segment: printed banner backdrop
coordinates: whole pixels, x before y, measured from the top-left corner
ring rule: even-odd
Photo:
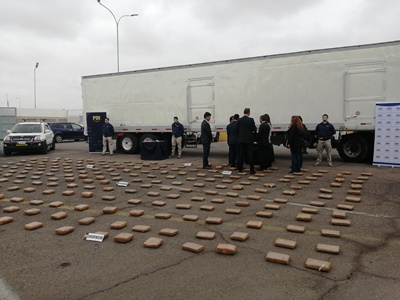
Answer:
[[[400,103],[376,103],[376,117],[375,140],[373,161],[373,165],[383,166],[400,167]]]
[[[90,153],[97,152],[101,152],[102,150],[102,126],[106,117],[106,113],[104,112],[89,112],[91,113],[86,113],[86,121],[89,146],[89,151]]]

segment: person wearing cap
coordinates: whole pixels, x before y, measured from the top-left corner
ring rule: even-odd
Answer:
[[[329,115],[326,114],[322,115],[322,122],[317,125],[316,128],[315,132],[317,136],[318,141],[317,148],[317,159],[315,165],[315,166],[319,166],[322,161],[322,154],[324,150],[325,149],[327,156],[328,166],[333,167],[331,155],[332,146],[331,144],[331,140],[335,134],[337,132],[332,124],[328,122],[328,116]]]
[[[210,164],[209,163],[208,159],[210,151],[210,148],[212,140],[212,133],[211,128],[209,122],[211,118],[211,113],[207,112],[205,113],[204,114],[204,120],[202,121],[201,128],[201,132],[200,141],[203,146],[203,169],[210,169],[212,168]]]
[[[173,157],[176,150],[176,145],[178,149],[178,154],[177,158],[179,159],[181,158],[182,150],[182,138],[184,134],[184,128],[182,124],[178,122],[178,117],[174,116],[174,123],[171,125],[172,129],[172,135],[171,142],[172,146],[170,158],[172,158]]]
[[[105,153],[107,149],[107,144],[108,144],[110,155],[113,155],[113,142],[112,137],[114,134],[114,130],[113,125],[109,123],[109,118],[105,118],[105,122],[102,127],[103,137],[102,139],[103,147],[101,155],[105,155]]]

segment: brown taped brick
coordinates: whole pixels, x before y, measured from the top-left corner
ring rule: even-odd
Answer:
[[[104,207],[102,210],[103,214],[113,214],[117,212],[118,211],[118,207],[113,207],[107,206],[108,207]]]
[[[370,178],[366,176],[360,176],[356,178],[359,180],[367,180]]]
[[[291,249],[295,249],[297,245],[297,242],[293,240],[290,240],[279,238],[275,241],[275,246],[285,248]]]
[[[138,204],[142,203],[142,200],[138,199],[129,199],[128,202],[130,204]]]
[[[342,186],[341,183],[334,182],[330,183],[331,188],[332,187],[339,188]]]
[[[340,248],[340,247],[336,245],[332,245],[320,243],[318,243],[316,247],[316,250],[319,252],[321,252],[333,254],[339,254]]]
[[[352,182],[350,183],[356,184],[360,184],[361,185],[365,182],[363,180],[359,180],[355,179],[350,181]]]
[[[172,190],[172,187],[167,186],[163,186],[159,189],[164,191],[168,191]]]
[[[143,246],[147,248],[158,248],[162,245],[163,241],[163,239],[155,237],[150,237],[144,242]]]
[[[75,194],[76,193],[72,190],[66,190],[62,192],[62,195],[65,196],[70,196]]]
[[[339,204],[335,207],[337,207],[337,209],[348,210],[350,211],[353,210],[354,206],[353,208],[353,205]]]
[[[114,241],[120,243],[126,243],[130,242],[133,238],[135,236],[131,233],[120,233],[114,237]]]
[[[242,232],[234,232],[231,236],[230,238],[233,240],[240,241],[246,241],[248,239],[249,235],[248,233]]]
[[[181,196],[178,194],[170,194],[166,196],[168,197],[166,198],[171,199],[177,199]]]
[[[178,234],[178,229],[166,228],[164,228],[159,231],[160,236],[161,235],[170,236],[174,236]]]
[[[340,236],[340,231],[335,230],[323,229],[321,231],[321,235],[324,236],[331,237],[335,237],[339,238]]]
[[[189,188],[182,188],[181,187],[180,192],[187,193],[189,193],[193,191],[193,189]]]
[[[214,206],[210,205],[202,205],[201,207],[200,205],[200,210],[211,211],[213,211],[215,209]]]
[[[132,179],[132,182],[137,183],[139,183],[143,181],[143,179],[141,178],[136,178]],[[109,179],[108,181],[107,185],[109,183]]]
[[[267,187],[272,188],[276,187],[276,184],[274,183],[264,183],[263,186]]]
[[[121,229],[127,226],[127,222],[125,221],[117,221],[113,222],[111,225],[110,223],[110,228],[115,229]]]
[[[147,193],[147,196],[153,197],[157,197],[161,195],[160,194],[159,192],[151,191]]]
[[[221,183],[230,183],[228,184],[233,183],[233,180],[231,179],[225,179],[221,181],[223,182]]]
[[[289,225],[286,227],[287,231],[291,232],[302,233],[306,232],[305,231],[305,227],[303,226],[293,225]]]
[[[286,183],[290,182],[290,179],[282,178],[281,178],[277,181],[281,182]]]
[[[351,225],[350,220],[338,219],[332,219],[331,221],[331,225],[342,226],[349,226]]]
[[[10,191],[15,191],[20,189],[20,186],[10,186],[12,187],[8,187],[7,190]]]
[[[257,213],[256,211],[256,216],[265,218],[269,218],[273,216],[273,213],[268,211],[258,211]]]
[[[266,260],[272,262],[278,263],[280,264],[289,265],[290,261],[290,257],[289,255],[273,252],[269,252],[266,257]]]
[[[10,197],[10,202],[19,203],[23,202],[25,199],[21,197],[12,197],[11,199]]]
[[[144,214],[144,210],[139,209],[135,209],[130,211],[129,210],[129,215],[132,216],[136,217],[141,216]]]
[[[325,202],[319,201],[312,201],[308,204],[312,206],[323,207],[325,206]]]
[[[186,181],[195,181],[198,180],[194,177],[188,177],[187,176]]]
[[[230,178],[233,179],[239,179],[242,177],[238,175],[231,175]]]
[[[352,184],[350,185],[351,189],[362,189],[363,188],[362,184]]]
[[[298,183],[301,184],[309,185],[310,183],[310,181],[308,180],[299,180]]]
[[[83,211],[89,209],[89,205],[85,204],[80,204],[78,205],[77,205],[73,208],[77,211]]]
[[[299,185],[293,185],[289,187],[293,189],[296,190],[301,190],[303,187]]]
[[[191,200],[194,201],[199,201],[200,202],[205,200],[205,197],[197,196],[196,197],[192,197]]]
[[[5,217],[0,217],[0,225],[3,225],[9,223],[13,221],[13,218],[8,216],[3,216]]]
[[[296,220],[299,221],[303,221],[308,222],[312,221],[312,215],[310,214],[304,213],[300,213],[296,216]]]
[[[221,244],[223,243],[217,245],[216,252],[220,254],[231,255],[237,254],[236,253],[236,245],[230,244]]]
[[[216,185],[215,188],[218,189],[225,189],[228,187],[225,185]]]
[[[3,212],[8,213],[12,213],[18,211],[19,211],[20,208],[17,206],[9,206],[4,208],[3,207]]]
[[[218,191],[214,191],[208,190],[205,192],[207,195],[218,195]]]
[[[347,194],[352,195],[361,195],[361,190],[356,190],[350,189],[352,190],[348,190],[347,193]]]
[[[246,198],[250,200],[256,200],[257,201],[261,199],[261,196],[255,195],[248,195]]]
[[[56,234],[61,235],[65,235],[70,233],[74,231],[74,227],[72,226],[63,226],[61,227],[56,229]]]
[[[239,195],[239,193],[233,192],[230,192],[226,193],[226,196],[229,197],[238,197]]]
[[[31,192],[35,192],[37,190],[35,188],[31,187],[26,187],[28,188],[24,188],[24,192],[31,193]]]
[[[304,213],[317,214],[319,213],[319,209],[313,208],[304,207],[301,211]]]
[[[212,203],[216,203],[221,204],[225,202],[225,200],[221,198],[213,198],[211,201]]]
[[[50,203],[49,202],[49,207],[59,207],[63,205],[63,202],[59,201],[55,201]]]
[[[158,201],[153,201],[152,204],[154,206],[163,206],[167,203],[164,201],[160,201],[156,200]]]
[[[332,199],[332,195],[328,194],[319,194],[318,198],[319,197],[321,199],[328,199],[326,200]]]
[[[93,197],[93,192],[82,192],[81,195],[83,198],[89,198]]]
[[[293,190],[284,190],[283,193],[283,195],[288,195],[292,196],[296,195],[296,192]]]
[[[191,204],[178,204],[174,207],[176,207],[176,209],[191,209]]]
[[[373,175],[371,172],[364,172],[360,174],[363,176],[369,177]]]
[[[88,225],[94,222],[95,222],[95,218],[93,217],[86,217],[84,218],[83,218],[78,221],[80,225]]]
[[[324,188],[320,188],[320,192],[322,193],[326,193],[331,194],[334,192],[332,190]]]
[[[276,210],[280,210],[281,206],[278,204],[267,204],[263,207],[266,209]]]
[[[293,179],[296,177],[292,175],[285,175],[284,178],[289,179]]]
[[[43,223],[37,221],[33,222],[32,222],[24,225],[25,229],[29,230],[33,230],[43,227]]]
[[[155,216],[156,219],[167,219],[171,218],[171,214],[169,213],[156,213]]]
[[[215,232],[209,232],[203,231],[199,231],[196,235],[197,238],[202,239],[214,239],[215,237]]]
[[[244,188],[243,186],[245,185],[249,185],[253,184],[249,181],[241,181],[239,186],[238,184],[237,186],[239,191],[240,190]]]
[[[330,271],[332,267],[332,263],[331,262],[314,259],[308,258],[305,264],[306,267],[312,269],[314,269],[320,271],[328,272]]]
[[[214,182],[217,180],[214,178],[205,178],[205,181],[208,182]]]
[[[141,183],[140,188],[151,188],[152,186],[152,184],[151,184],[145,183],[147,184],[142,184]]]
[[[67,185],[67,188],[73,188],[78,187],[78,184],[76,183],[71,183]],[[95,186],[94,187],[95,189]]]
[[[263,222],[261,221],[249,221],[246,223],[246,227],[255,229],[259,229],[262,228],[263,224]]]
[[[257,193],[268,193],[268,189],[262,188],[256,188],[255,191]]]
[[[125,193],[132,194],[137,193],[137,190],[135,189],[125,189]]]
[[[205,219],[205,223],[210,224],[221,224],[222,222],[222,218],[216,217],[208,217]]]
[[[317,177],[313,176],[308,176],[304,178],[307,180],[312,181],[316,181],[317,179]]]
[[[250,206],[250,202],[246,201],[236,201],[235,204],[235,206],[243,207],[247,207]]]
[[[41,211],[40,209],[36,208],[32,209],[28,209],[24,211],[24,214],[27,215],[35,215],[40,213]]]
[[[188,242],[182,245],[182,249],[185,250],[197,253],[202,252],[204,250],[204,246],[202,245],[190,242]]]
[[[253,181],[257,181],[260,179],[258,177],[254,176],[249,176],[248,179]]]
[[[273,202],[278,203],[286,203],[289,201],[287,199],[281,198],[275,198],[274,197]]]
[[[65,212],[60,211],[60,212],[55,213],[51,215],[51,219],[58,220],[65,218],[69,215]]]
[[[192,221],[194,222],[198,220],[199,219],[198,215],[188,214],[183,216],[183,220],[188,221]]]
[[[103,200],[108,201],[112,201],[116,199],[117,198],[113,195],[105,195],[100,198]]]
[[[147,232],[151,229],[151,227],[147,225],[135,225],[132,229],[133,231],[142,232],[142,233]]]
[[[348,195],[345,199],[345,201],[350,202],[358,203],[361,202],[361,197],[349,196]]]
[[[43,182],[41,181],[34,181],[33,180],[32,185],[43,185]]]
[[[334,218],[345,219],[346,217],[346,211],[338,210],[334,210],[332,213],[332,217]]]
[[[183,184],[183,182],[181,181],[174,181],[170,184],[175,185],[179,185],[179,186]]]
[[[225,213],[230,214],[239,214],[241,213],[241,209],[227,208],[226,210],[225,208]]]

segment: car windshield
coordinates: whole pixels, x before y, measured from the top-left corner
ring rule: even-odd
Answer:
[[[40,133],[41,131],[41,125],[39,124],[18,124],[12,129],[12,133]]]

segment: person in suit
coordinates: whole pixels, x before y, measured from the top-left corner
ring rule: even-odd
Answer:
[[[237,121],[239,118],[239,114],[235,114],[235,115],[230,117],[230,122],[227,126],[226,128],[227,134],[227,141],[229,148],[229,166],[232,167],[236,167],[237,165],[237,160],[239,147],[238,136],[236,129],[237,127]]]
[[[267,169],[267,168],[271,166],[269,150],[270,148],[270,140],[271,128],[268,122],[267,121],[267,115],[263,115],[261,116],[260,117],[260,123],[259,130],[257,136],[257,146],[259,161],[259,171],[263,171]]]
[[[239,142],[239,155],[237,167],[239,172],[243,172],[243,164],[247,157],[247,161],[250,166],[250,173],[255,174],[253,154],[254,135],[256,134],[257,130],[255,123],[253,118],[250,118],[250,108],[244,108],[244,116],[238,119],[237,124],[237,130]]]
[[[203,146],[203,169],[210,169],[212,168],[208,161],[208,159],[210,151],[210,147],[212,140],[212,135],[211,128],[209,122],[211,118],[211,113],[207,112],[205,113],[204,114],[204,119],[201,125],[201,132],[200,141]]]

